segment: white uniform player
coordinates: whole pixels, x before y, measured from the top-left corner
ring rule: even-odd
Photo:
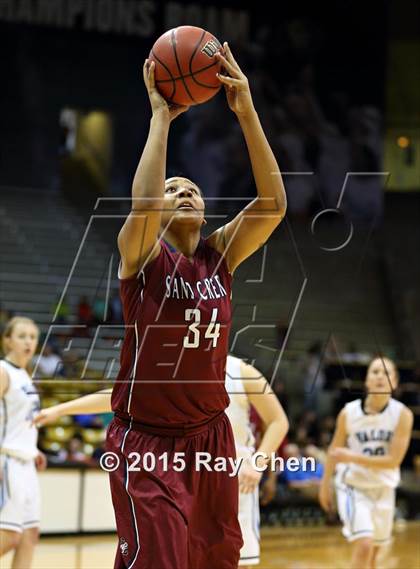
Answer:
[[[26,371],[5,360],[0,360],[0,365],[7,373],[9,380],[9,385],[0,402],[0,456],[2,476],[0,482],[0,529],[8,530],[21,533],[26,529],[39,526],[40,520],[40,497],[38,480],[34,460],[38,453],[37,445],[38,429],[32,425],[33,414],[40,409],[40,401],[30,377]]]
[[[333,508],[332,482],[335,470],[335,481],[338,511],[343,524],[343,534],[352,544],[351,569],[374,569],[377,565],[377,560],[381,546],[390,540],[392,531],[395,499],[395,489],[399,482],[400,476],[399,469],[409,446],[413,423],[413,412],[391,396],[398,384],[398,371],[394,362],[388,358],[376,357],[369,363],[365,380],[365,398],[350,402],[341,410],[337,417],[334,435],[329,448],[319,492],[320,503],[324,510],[330,512]]]
[[[230,398],[230,404],[226,411],[232,425],[234,435],[237,457],[247,459],[251,458],[255,451],[255,440],[250,421],[250,403],[242,380],[241,367],[241,359],[228,355],[226,365],[226,375],[225,386]],[[259,490],[258,485],[252,493],[239,493],[239,518],[244,544],[241,550],[239,565],[257,565],[260,561],[260,536]]]
[[[335,479],[339,515],[343,523],[343,534],[350,542],[363,537],[372,537],[375,544],[381,545],[390,540],[395,510],[395,490],[400,480],[400,467],[379,469],[374,469],[353,463],[339,465]],[[383,456],[389,454],[389,447],[400,419],[400,415],[404,405],[391,397],[386,406],[381,412],[374,414],[367,414],[364,409],[364,401],[360,399],[350,402],[344,407],[347,433],[347,446],[352,451],[370,456]]]

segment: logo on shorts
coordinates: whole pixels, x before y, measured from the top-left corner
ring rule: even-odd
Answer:
[[[127,554],[128,556],[128,544],[124,537],[120,538],[120,545],[119,545],[122,555],[126,556]]]

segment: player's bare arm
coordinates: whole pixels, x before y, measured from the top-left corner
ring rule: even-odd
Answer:
[[[322,508],[326,511],[331,511],[333,506],[333,499],[331,483],[337,461],[333,455],[335,449],[342,447],[346,444],[347,437],[346,426],[346,421],[345,410],[342,410],[339,414],[337,418],[335,431],[329,449],[325,466],[325,468],[319,490],[319,501]]]
[[[9,386],[9,378],[7,373],[4,369],[0,367],[0,398],[2,398],[6,392]]]
[[[257,466],[266,466],[270,459],[271,454],[276,451],[289,430],[289,422],[281,404],[268,383],[265,377],[256,368],[241,361],[241,375],[244,387],[250,404],[254,406],[257,412],[265,424],[266,428],[260,444],[256,452],[264,455],[256,460]],[[262,472],[258,472],[252,468],[251,464],[245,464],[239,476],[240,491],[244,493],[253,492],[262,477]]]
[[[350,463],[354,463],[364,467],[385,469],[383,468],[398,468],[401,464],[407,451],[410,441],[412,430],[414,417],[412,411],[404,406],[389,449],[389,453],[382,456],[370,456],[352,451],[339,444],[337,448],[331,449],[329,453],[336,462]]]
[[[8,388],[9,384],[9,379],[6,371],[0,367],[0,397],[1,399],[6,392]],[[0,467],[0,482],[2,479],[2,470]]]
[[[121,257],[121,265],[120,278],[126,278],[138,272],[142,266],[149,262],[159,254],[160,248],[158,240],[165,187],[165,179],[167,146],[169,127],[172,120],[189,108],[182,106],[170,106],[158,92],[155,85],[154,72],[155,63],[146,59],[143,68],[143,77],[148,92],[152,113],[148,138],[135,174],[132,187],[132,208],[118,236],[118,245]]]
[[[239,264],[264,244],[285,215],[287,205],[286,196],[281,175],[277,162],[265,135],[257,113],[254,107],[248,80],[235,60],[227,43],[224,44],[225,55],[218,55],[228,75],[218,74],[219,79],[224,85],[229,106],[236,115],[241,126],[247,146],[257,189],[258,197],[254,200],[230,222],[219,229],[209,237],[210,244],[225,256],[228,267],[232,274]]]
[[[111,405],[111,401],[112,389],[110,388],[66,402],[43,409],[34,417],[33,423],[40,427],[53,423],[63,416],[71,415],[103,413],[112,412]]]

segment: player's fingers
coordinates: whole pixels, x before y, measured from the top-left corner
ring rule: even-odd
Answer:
[[[149,60],[147,59],[145,59],[143,67],[143,77],[146,87],[149,87],[148,68],[149,70]]]
[[[230,87],[238,87],[242,84],[241,80],[223,75],[219,73],[218,72],[217,76],[220,81],[225,85],[226,85]]]
[[[216,56],[222,64],[223,66],[229,73],[233,77],[239,78],[241,75],[240,71],[219,52],[215,54],[217,55]]]
[[[226,58],[241,72],[241,70],[232,53],[229,46],[228,42],[224,42],[223,47],[226,54]]]
[[[151,89],[154,89],[155,87],[155,62],[149,60],[150,62],[148,73],[149,81],[149,85]]]

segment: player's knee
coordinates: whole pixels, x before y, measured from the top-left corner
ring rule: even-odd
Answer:
[[[25,543],[29,546],[36,546],[39,540],[39,528],[30,528],[26,530],[25,529],[24,535]]]
[[[12,531],[2,530],[0,533],[0,551],[5,554],[6,552],[17,548],[22,538],[22,534],[16,531]]]
[[[358,557],[362,559],[369,559],[372,553],[373,549],[373,540],[370,538],[365,538],[358,540],[355,544],[355,550]]]

